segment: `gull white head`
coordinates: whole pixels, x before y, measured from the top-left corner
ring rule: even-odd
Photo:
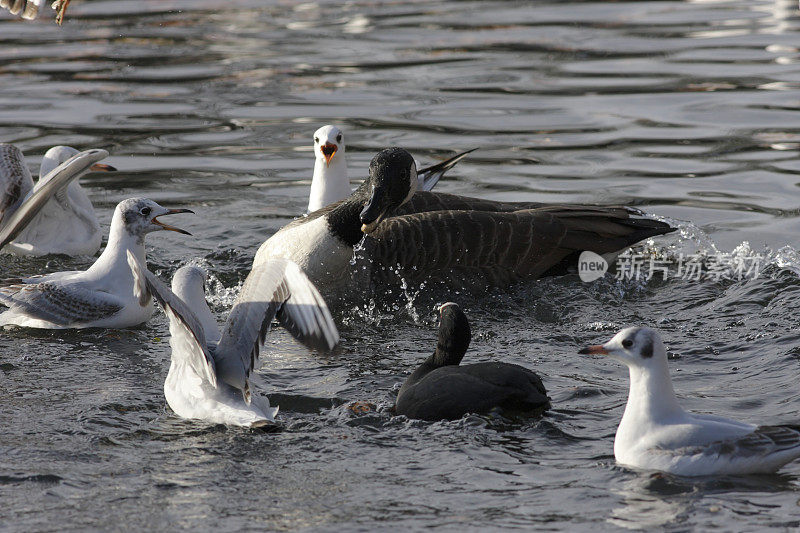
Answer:
[[[41,162],[39,176],[43,177],[57,167],[76,155],[80,152],[74,148],[67,146],[54,146],[47,151],[44,155]],[[91,171],[115,171],[115,168],[107,164],[95,163],[90,168]]]
[[[171,286],[172,292],[190,307],[201,322],[207,343],[219,341],[219,330],[217,322],[206,301],[206,284],[208,280],[207,273],[202,268],[191,265],[187,265],[178,269],[173,276]]]
[[[125,232],[132,236],[143,238],[146,234],[156,231],[173,231],[187,235],[191,235],[188,231],[165,224],[158,219],[162,216],[181,213],[194,213],[187,209],[166,209],[154,201],[146,198],[133,198],[122,201],[117,205],[111,225],[122,224]]]
[[[332,125],[325,125],[314,132],[314,147],[315,157],[329,168],[334,161],[344,160],[345,146],[343,134],[340,129]]]
[[[606,343],[602,345],[595,345],[584,348],[578,353],[585,354],[596,354],[607,355],[629,366],[646,369],[665,368],[667,356],[665,347],[658,332],[650,328],[644,327],[631,327],[622,330]]]

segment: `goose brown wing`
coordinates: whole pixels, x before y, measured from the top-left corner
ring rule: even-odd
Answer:
[[[451,269],[490,275],[500,282],[526,277],[540,277],[575,254],[588,250],[601,254],[617,252],[647,237],[673,231],[668,225],[658,221],[633,217],[625,208],[607,208],[587,206],[551,206],[543,208],[504,212],[456,210],[450,211],[432,211],[392,217],[384,221],[370,234],[371,258],[380,265],[393,268],[399,266],[407,279],[416,279]]]

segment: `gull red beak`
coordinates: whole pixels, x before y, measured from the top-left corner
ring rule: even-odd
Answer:
[[[97,164],[93,164],[90,168],[91,171],[102,172],[116,172],[117,170],[116,168],[110,165],[99,163],[95,163]]]
[[[321,146],[320,149],[326,161],[326,165],[329,166],[332,158],[336,152],[338,148],[335,144],[329,143],[325,143],[327,144]]]
[[[151,219],[151,223],[161,226],[164,230],[173,231],[183,234],[192,236],[191,232],[172,226],[163,223],[158,220],[159,217],[174,214],[185,213],[189,213],[194,214],[194,212],[188,209],[171,209],[165,213],[157,216]]]
[[[591,345],[581,349],[578,353],[583,355],[590,354],[603,355],[607,355],[610,353],[601,345]]]

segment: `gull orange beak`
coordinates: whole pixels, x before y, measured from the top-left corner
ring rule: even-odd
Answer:
[[[159,217],[169,215],[183,213],[189,213],[194,214],[194,212],[188,209],[171,209],[165,213],[157,216],[151,219],[151,223],[161,226],[164,230],[173,231],[183,234],[192,236],[191,232],[172,226],[163,223],[158,220]]]
[[[326,161],[326,165],[329,166],[332,158],[336,152],[338,148],[335,144],[329,143],[325,143],[327,144],[321,146],[320,149]]]
[[[110,165],[99,163],[95,163],[97,164],[93,164],[90,168],[91,171],[102,172],[116,172],[117,170],[116,168]]]
[[[590,354],[603,355],[607,355],[610,353],[601,345],[591,345],[581,349],[578,353],[583,355]]]

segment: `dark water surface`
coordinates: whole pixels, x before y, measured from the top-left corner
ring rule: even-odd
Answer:
[[[440,190],[497,199],[636,205],[681,224],[682,232],[650,243],[648,254],[675,267],[682,253],[724,254],[760,268],[742,280],[645,279],[582,283],[576,275],[524,284],[480,298],[465,293],[433,295],[411,288],[391,305],[351,307],[337,313],[344,343],[334,355],[308,354],[279,329],[272,333],[259,372],[286,428],[270,434],[179,420],[165,405],[162,388],[169,361],[168,326],[162,313],[136,330],[57,333],[10,330],[0,333],[0,529],[14,531],[77,529],[364,530],[414,529],[485,530],[504,528],[591,531],[630,528],[680,530],[792,530],[800,527],[800,464],[789,465],[776,475],[690,480],[634,471],[615,465],[611,443],[627,394],[627,373],[612,361],[576,355],[576,349],[634,323],[658,326],[668,343],[676,389],[686,407],[759,423],[800,422],[800,281],[798,183],[800,132],[800,19],[794,0],[655,2],[362,2],[74,0],[65,26],[0,19],[0,141],[19,144],[34,167],[51,144],[108,148],[120,173],[88,176],[82,180],[106,226],[116,202],[136,194],[199,213],[180,221],[195,237],[157,233],[148,238],[150,267],[165,279],[188,260],[206,266],[216,280],[211,298],[222,320],[260,242],[305,209],[312,168],[312,132],[326,122],[344,128],[352,176],[362,175],[377,148],[403,145],[425,164],[466,148],[481,147],[438,186]],[[401,381],[434,346],[435,317],[430,304],[440,297],[462,302],[474,326],[469,361],[500,359],[537,369],[549,389],[554,409],[542,419],[516,421],[476,416],[431,425],[387,414]],[[93,259],[0,257],[2,276],[86,267]],[[378,404],[378,412],[356,415],[346,407],[356,399]]]

